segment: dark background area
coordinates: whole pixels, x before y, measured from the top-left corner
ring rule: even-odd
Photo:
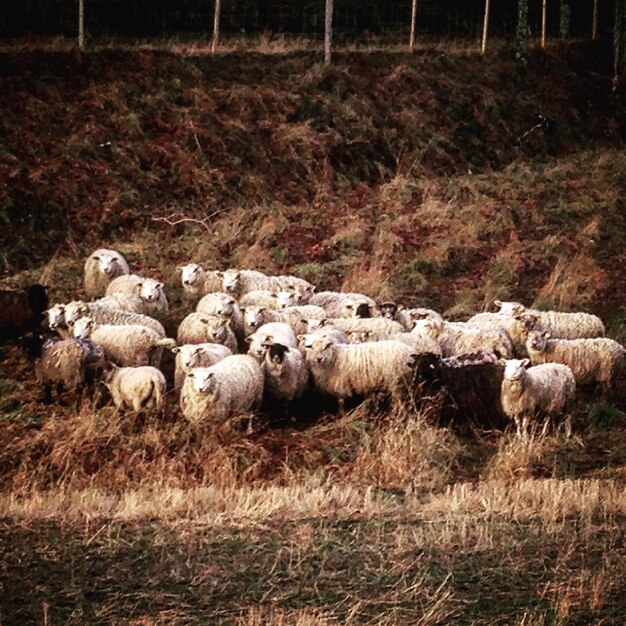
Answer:
[[[84,0],[87,36],[142,37],[211,35],[214,0]],[[253,35],[265,32],[314,35],[323,31],[324,0],[223,0],[221,28],[224,33]],[[35,35],[59,35],[72,36],[76,33],[77,0],[2,0],[0,14],[0,37],[7,38]],[[369,34],[390,37],[408,31],[412,0],[335,0],[335,31],[338,39],[363,38]],[[477,37],[482,26],[484,0],[418,0],[417,30],[419,36],[456,37]],[[513,34],[515,27],[517,0],[492,1],[490,26],[492,36]],[[591,29],[593,0],[573,0],[569,3],[571,15],[570,35],[574,37],[588,34]],[[614,0],[599,0],[599,31],[606,32],[612,24]],[[558,36],[561,1],[551,0],[548,4],[548,34]],[[541,0],[529,0],[529,20],[532,33],[539,34]]]

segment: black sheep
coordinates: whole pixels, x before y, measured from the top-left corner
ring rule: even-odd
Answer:
[[[40,284],[34,284],[27,288],[19,290],[0,289],[0,341],[17,337],[27,332],[38,329],[42,324],[45,312],[49,304],[46,287]]]

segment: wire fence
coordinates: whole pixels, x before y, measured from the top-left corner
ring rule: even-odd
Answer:
[[[135,38],[140,37],[210,37],[212,30],[214,0],[85,0],[85,25],[88,38],[113,37]],[[251,35],[274,33],[315,37],[322,35],[324,19],[324,0],[222,0],[221,29],[224,34]],[[409,35],[412,0],[335,0],[334,31],[337,42],[366,40],[371,37],[397,44]],[[22,0],[5,2],[0,14],[0,37],[9,38],[36,35],[74,37],[77,31],[78,0]],[[482,30],[484,0],[418,0],[416,31],[418,38],[478,39]],[[568,29],[570,37],[582,37],[591,33],[594,0],[548,0],[547,36],[556,37],[561,35],[563,10],[569,14]],[[517,0],[491,0],[490,34],[499,37],[514,36],[517,13]],[[615,0],[598,0],[598,33],[603,36],[612,26]],[[529,0],[529,25],[532,34],[539,35],[540,29],[542,0]]]

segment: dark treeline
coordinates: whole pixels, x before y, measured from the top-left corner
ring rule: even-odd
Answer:
[[[84,0],[87,36],[145,37],[211,34],[214,0]],[[241,34],[279,33],[317,35],[323,31],[324,0],[222,0],[222,29],[224,33]],[[4,0],[0,15],[0,37],[19,37],[27,35],[76,35],[77,0]],[[335,31],[339,38],[360,38],[370,34],[390,37],[409,29],[411,0],[335,0]],[[478,37],[482,24],[484,0],[418,0],[417,34],[423,36],[450,37]],[[517,0],[496,0],[491,3],[491,34],[508,36],[514,32]],[[593,0],[569,0],[570,34],[577,37],[591,32]],[[548,0],[548,31],[551,37],[558,36],[560,28],[560,9],[565,0]],[[600,33],[607,30],[612,22],[614,0],[599,0]],[[541,0],[529,0],[530,26],[533,34],[539,34]]]

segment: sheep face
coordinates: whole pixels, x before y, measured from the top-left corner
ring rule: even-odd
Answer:
[[[372,334],[370,330],[362,330],[358,331],[354,331],[347,333],[348,343],[356,344],[357,343],[364,343],[369,341]]]
[[[334,361],[336,352],[334,343],[326,339],[318,340],[313,341],[310,347],[305,346],[306,354],[308,360],[321,366],[326,366],[331,365]]]
[[[46,311],[47,317],[47,323],[49,328],[53,330],[62,327],[65,323],[65,306],[61,304],[56,304]]]
[[[222,280],[223,290],[228,293],[235,293],[239,289],[240,279],[240,273],[238,270],[234,270],[230,269],[225,271],[221,276]]]
[[[140,297],[147,302],[157,302],[160,298],[163,291],[163,284],[152,279],[146,279],[137,285]]]
[[[110,252],[103,251],[97,256],[91,257],[98,262],[98,265],[101,272],[111,278],[113,278],[117,276],[123,268],[120,267],[118,257]]]
[[[235,308],[237,304],[235,300],[231,297],[224,296],[219,304],[216,308],[216,314],[221,316],[225,318],[232,318],[235,313]]]
[[[295,291],[281,291],[276,294],[277,302],[278,309],[284,309],[288,307],[295,306],[299,303],[300,299],[298,295]]]
[[[221,322],[216,325],[210,330],[209,335],[212,340],[216,343],[223,343],[227,340],[228,334],[228,319],[222,319]],[[207,319],[206,321],[208,324],[209,322]]]
[[[250,306],[245,308],[244,313],[244,322],[248,327],[252,329],[256,329],[260,327],[263,323],[262,319],[262,315],[265,310],[263,307]]]
[[[94,327],[94,322],[91,318],[87,317],[82,317],[74,322],[74,328],[73,333],[74,337],[79,338],[86,339],[90,337]]]
[[[528,334],[527,344],[525,345],[529,345],[531,349],[540,352],[545,352],[547,346],[547,342],[550,337],[550,332],[532,331]]]
[[[195,391],[204,395],[214,395],[215,386],[214,373],[208,368],[204,368],[195,368],[186,375],[193,379],[193,387]]]
[[[390,319],[395,319],[396,314],[398,310],[398,306],[394,302],[389,301],[381,303],[380,308],[383,317]]]
[[[180,267],[181,273],[181,280],[183,286],[192,286],[196,285],[199,281],[201,272],[201,267],[196,264],[188,264]]]
[[[521,381],[525,376],[525,372],[530,363],[529,359],[518,360],[517,358],[512,360],[507,360],[506,363],[504,373],[504,378],[510,381]]]
[[[502,302],[498,300],[495,300],[494,303],[499,309],[499,313],[505,315],[512,316],[514,317],[520,315],[525,311],[525,307],[521,304],[516,302]]]
[[[82,317],[87,316],[88,314],[88,309],[85,303],[81,301],[76,301],[68,303],[66,306],[65,304],[64,314],[65,322],[68,326],[72,324]]]
[[[185,369],[189,370],[197,366],[201,359],[200,358],[205,352],[204,348],[194,345],[183,345],[173,350],[174,353],[179,353],[183,365]]]
[[[283,363],[286,354],[289,350],[289,348],[279,343],[272,343],[267,346],[266,360],[274,364],[279,365]]]

